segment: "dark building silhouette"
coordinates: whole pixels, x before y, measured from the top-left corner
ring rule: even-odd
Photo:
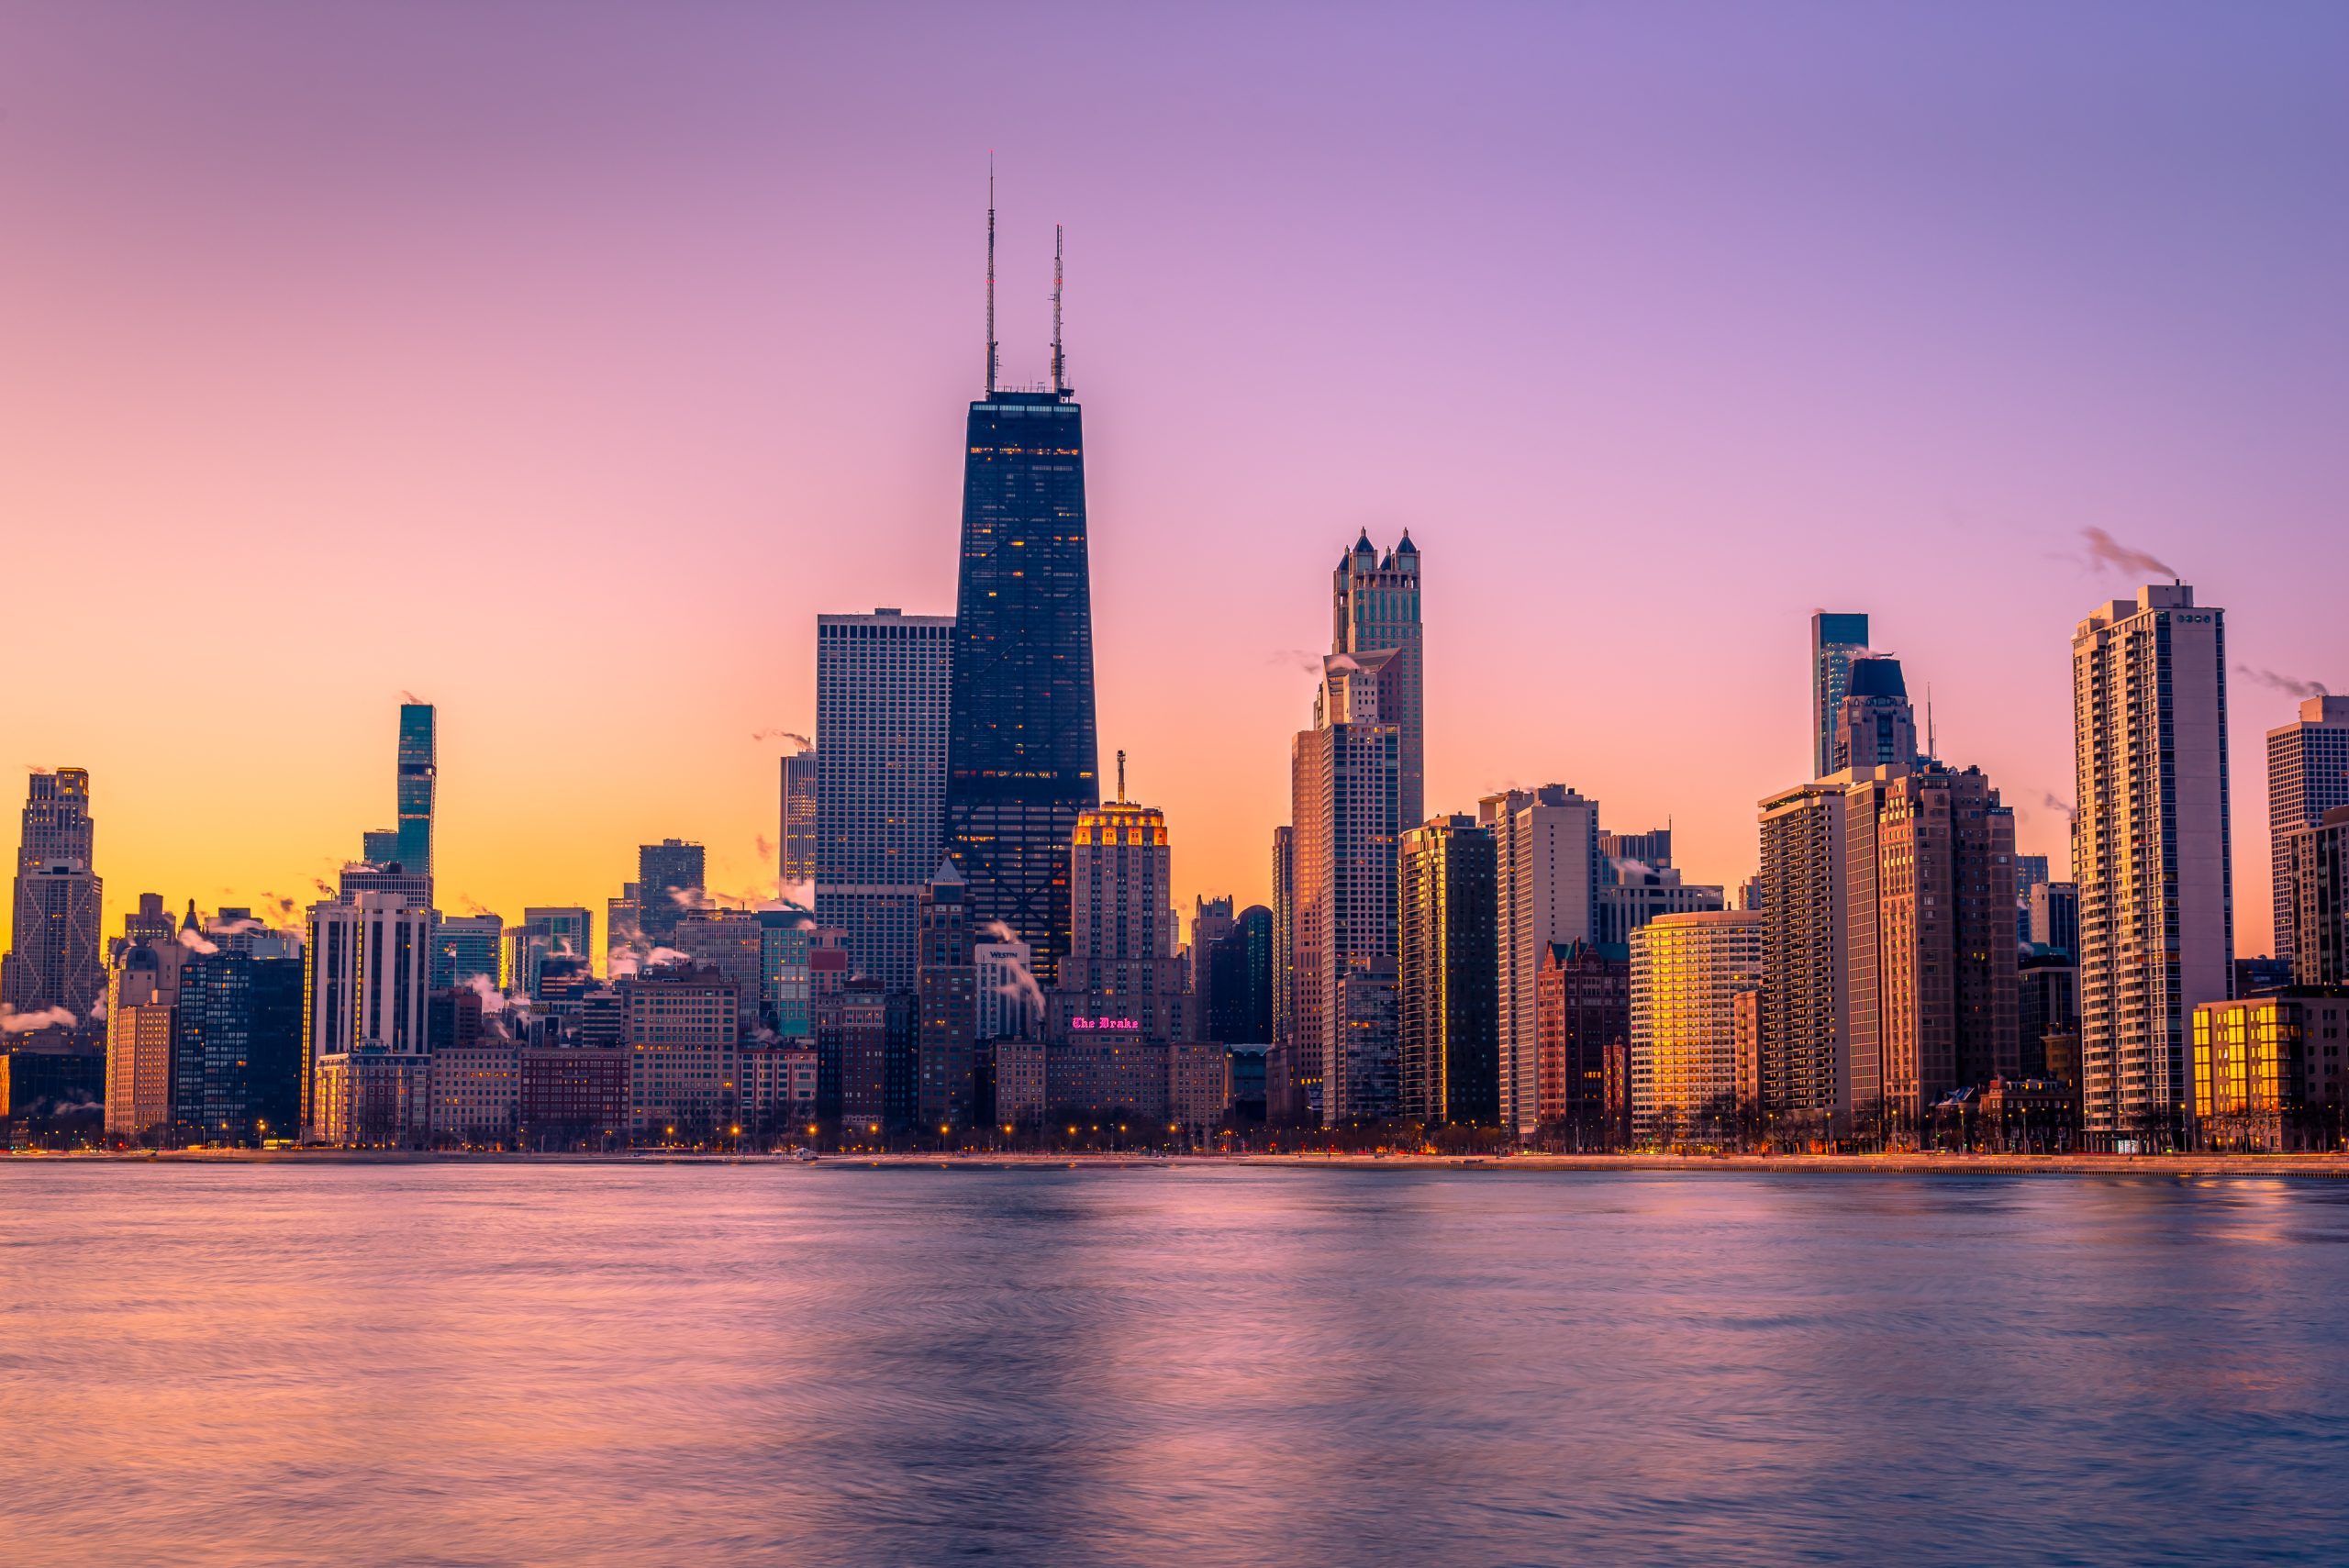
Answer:
[[[977,1024],[976,973],[965,884],[950,861],[940,863],[918,906],[918,1099],[916,1108],[922,1129],[961,1129],[972,1126],[975,1103],[974,1049]]]
[[[1205,968],[1208,981],[1205,1016],[1207,1039],[1224,1044],[1270,1044],[1273,1027],[1274,916],[1270,909],[1257,904],[1234,916],[1232,929],[1215,940],[1206,954]]]
[[[173,1120],[197,1141],[244,1144],[298,1136],[302,1090],[304,964],[299,958],[260,958],[226,950],[191,953],[181,965],[173,1026]],[[478,1014],[479,997],[466,995]]]
[[[1400,1111],[1405,1118],[1426,1122],[1497,1124],[1499,1115],[1496,841],[1492,830],[1464,815],[1433,818],[1403,833],[1397,903]]]
[[[1081,409],[1068,391],[1015,392],[990,389],[968,412],[959,583],[952,667],[945,824],[947,848],[966,881],[971,922],[979,928],[998,920],[1030,946],[1034,977],[1048,990],[1055,985],[1071,935],[1070,855],[1078,813],[1099,803]]]
[[[705,883],[705,853],[703,845],[669,839],[659,844],[640,846],[637,913],[638,931],[643,940],[658,947],[673,943],[678,921],[686,907],[699,901]]]
[[[1553,1136],[1571,1140],[1578,1147],[1602,1146],[1628,1124],[1623,1088],[1610,1088],[1609,1052],[1625,1051],[1630,1030],[1631,979],[1628,947],[1576,941],[1546,945],[1535,977],[1538,1123]]]

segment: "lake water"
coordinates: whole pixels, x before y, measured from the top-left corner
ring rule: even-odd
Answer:
[[[136,1165],[0,1162],[0,1562],[43,1563],[955,1563],[2343,1562],[2349,1543],[2349,1184],[2271,1181],[1196,1169],[999,1171],[692,1165]]]

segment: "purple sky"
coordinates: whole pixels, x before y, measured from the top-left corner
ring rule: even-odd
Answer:
[[[2070,779],[2068,633],[2132,581],[2084,560],[2090,526],[2170,562],[2229,617],[2242,663],[2349,689],[2343,410],[2349,407],[2349,6],[910,6],[17,5],[0,14],[0,517],[11,612],[0,624],[0,762],[93,767],[112,910],[146,887],[211,905],[300,890],[389,816],[394,703],[406,687],[442,705],[444,903],[601,902],[644,837],[702,837],[718,883],[753,888],[774,816],[774,729],[811,726],[813,617],[822,610],[951,608],[962,406],[978,385],[985,164],[999,165],[1006,375],[1044,373],[1052,224],[1069,225],[1071,373],[1087,405],[1103,749],[1130,751],[1135,794],[1169,810],[1180,889],[1258,896],[1312,682],[1296,653],[1327,642],[1327,571],[1361,526],[1383,545],[1408,524],[1428,560],[1430,809],[1505,783],[1570,782],[1624,829],[1675,821],[1691,875],[1734,884],[1754,863],[1753,801],[1807,772],[1805,622],[1814,606],[1863,610],[1935,704],[1943,754],[1985,766],[2021,811],[2024,848],[2059,852]],[[2262,737],[2292,699],[2241,675],[2233,686],[2239,945],[2267,946]]]

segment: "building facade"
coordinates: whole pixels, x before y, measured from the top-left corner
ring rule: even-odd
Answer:
[[[1435,817],[1404,832],[1399,851],[1397,951],[1400,1115],[1420,1122],[1497,1125],[1499,1111],[1496,861],[1494,833],[1469,816]]]
[[[945,844],[964,877],[972,920],[983,929],[999,923],[1030,947],[1038,981],[1051,989],[1070,945],[1069,854],[1078,814],[1099,802],[1087,522],[1081,406],[1064,386],[1044,392],[1009,392],[991,386],[968,410],[957,605],[953,633],[945,807]]]
[[[915,907],[943,840],[954,624],[948,617],[907,616],[888,607],[870,614],[818,617],[815,913],[819,924],[844,929],[853,968],[897,989],[910,989],[915,975]]]
[[[1550,784],[1530,790],[1510,790],[1482,798],[1477,819],[1493,832],[1496,848],[1497,995],[1500,1124],[1524,1137],[1539,1126],[1539,1062],[1536,988],[1541,961],[1551,944],[1597,941],[1604,859],[1599,852],[1598,805],[1563,784]]]
[[[1761,1010],[1760,1091],[1764,1112],[1794,1129],[1823,1134],[1848,1121],[1855,1102],[1850,1073],[1849,1022],[1845,987],[1847,898],[1845,805],[1849,774],[1841,780],[1824,779],[1765,798],[1760,804],[1762,928],[1768,983]]]
[[[1765,984],[1765,930],[1761,918],[1742,911],[1664,916],[1634,934],[1630,951],[1631,986],[1628,1075],[1634,1137],[1661,1140],[1687,1134],[1720,1136],[1732,1128],[1738,1112],[1737,996]]]
[[[29,777],[15,870],[10,951],[0,961],[0,1003],[22,1014],[61,1008],[80,1022],[87,1020],[105,992],[102,881],[94,873],[95,826],[90,811],[90,780],[86,769],[36,771]]]
[[[1386,651],[1381,699],[1382,721],[1395,726],[1397,732],[1397,810],[1399,822],[1413,825],[1424,819],[1424,722],[1420,554],[1406,529],[1398,544],[1382,557],[1364,532],[1332,573],[1332,656],[1356,658]]]
[[[1820,779],[1836,772],[1834,737],[1844,697],[1848,695],[1850,665],[1854,658],[1868,652],[1869,625],[1867,614],[1819,611],[1811,617],[1813,748],[1812,777]]]
[[[2232,996],[2233,937],[2223,611],[2196,603],[2190,585],[2143,587],[2134,601],[2113,600],[2078,624],[2073,641],[2077,817],[2074,834],[2074,881],[2078,889],[2083,1129],[2091,1147],[2173,1141],[2188,1104],[2188,1034],[2194,1007]]]
[[[2298,905],[2288,837],[2297,829],[2320,824],[2328,811],[2349,806],[2349,695],[2327,695],[2302,700],[2296,721],[2266,732],[2266,750],[2274,919],[2274,956],[2289,963],[2294,956],[2295,928],[2293,919]]]

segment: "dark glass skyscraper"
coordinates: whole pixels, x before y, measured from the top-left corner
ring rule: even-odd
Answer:
[[[974,929],[999,921],[1030,946],[1035,977],[1049,989],[1071,942],[1071,841],[1078,813],[1099,803],[1081,408],[1063,391],[991,392],[969,409],[959,584],[952,669],[945,828],[948,850],[965,879]]]
[[[429,877],[433,873],[433,822],[436,772],[436,714],[430,704],[409,702],[401,706],[398,730],[396,799],[396,859],[406,873]]]

